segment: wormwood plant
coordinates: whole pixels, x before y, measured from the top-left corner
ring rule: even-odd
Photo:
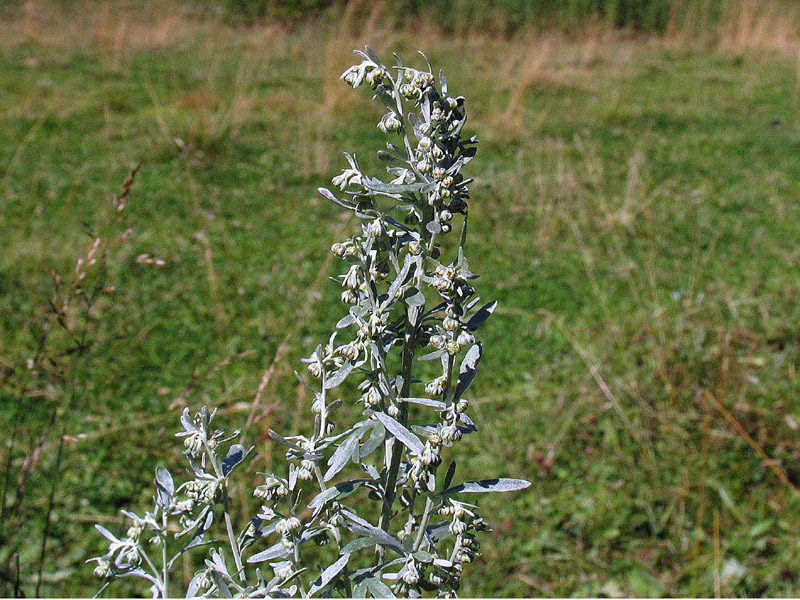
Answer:
[[[390,69],[367,46],[362,62],[346,70],[341,79],[354,88],[367,83],[387,110],[377,127],[393,140],[378,155],[392,178],[387,182],[365,175],[354,156],[346,155],[349,167],[332,180],[337,193],[320,187],[321,194],[361,219],[361,234],[332,245],[332,252],[345,262],[341,299],[349,308],[326,343],[318,346],[304,362],[315,383],[303,382],[312,393],[313,434],[284,437],[270,430],[271,439],[286,447],[287,471],[269,474],[253,493],[263,506],[241,531],[235,530],[230,513],[231,475],[253,450],[234,442],[240,432],[229,435],[212,427],[214,412],[204,407],[193,416],[187,408],[180,419],[192,479],[177,486],[166,468],[157,468],[154,508],[143,516],[124,512],[134,522],[123,539],[96,525],[111,544],[106,555],[94,559],[96,575],[112,580],[131,575],[149,580],[154,596],[170,596],[170,571],[181,554],[200,545],[211,545],[207,557],[188,585],[188,596],[286,596],[419,597],[425,593],[447,598],[457,595],[465,563],[471,563],[481,547],[475,534],[488,529],[476,506],[463,499],[470,494],[519,490],[530,484],[520,479],[492,479],[453,484],[456,462],[441,470],[442,458],[455,454],[451,447],[477,429],[467,414],[469,403],[464,395],[475,376],[483,347],[474,334],[491,315],[497,303],[480,303],[470,282],[475,278],[466,261],[468,183],[460,171],[475,155],[477,139],[461,137],[466,117],[463,97],[450,96],[443,72],[437,84],[431,69],[417,70],[400,62]],[[338,426],[331,420],[343,401],[330,396],[346,380],[357,382],[358,397],[347,401],[363,405],[362,420],[346,427]],[[455,224],[460,224],[460,237],[452,256],[445,258],[442,249]],[[425,366],[427,360],[437,375],[424,382],[418,378]],[[328,557],[327,567],[316,566],[319,556]],[[170,550],[174,538],[182,540],[180,548]],[[315,546],[329,544],[327,553]]]

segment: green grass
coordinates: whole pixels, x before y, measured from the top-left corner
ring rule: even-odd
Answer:
[[[183,18],[162,38],[131,29],[114,60],[115,12],[72,30],[54,12],[27,23],[12,10],[0,31],[0,436],[9,442],[0,455],[11,467],[6,506],[12,504],[21,463],[36,448],[54,405],[60,408],[17,512],[4,517],[0,550],[0,593],[13,594],[13,552],[19,552],[23,590],[34,594],[47,500],[56,481],[41,594],[86,596],[100,586],[84,561],[104,546],[91,523],[146,506],[154,467],[182,465],[174,433],[181,406],[219,405],[231,427],[242,427],[262,376],[288,335],[288,349],[266,391],[264,403],[274,407],[246,436],[260,449],[247,479],[283,454],[264,437],[267,427],[286,433],[305,427],[305,404],[292,373],[342,314],[328,246],[357,227],[314,192],[345,165],[341,152],[354,151],[368,165],[383,136],[373,127],[380,112],[360,93],[326,85],[350,59],[349,50],[367,40],[384,56],[397,49],[410,61],[421,47],[467,100],[481,144],[469,171],[474,176],[470,256],[481,296],[501,303],[484,332],[485,355],[471,402],[479,432],[468,441],[459,476],[500,475],[532,479],[529,491],[482,503],[494,527],[462,589],[466,596],[714,595],[716,569],[723,595],[798,596],[798,498],[763,461],[724,411],[778,464],[792,485],[798,485],[800,310],[797,304],[800,173],[795,64],[779,54],[682,50],[657,40],[462,40],[374,31],[375,38],[327,44],[322,28],[239,30]],[[68,277],[91,244],[86,225],[107,237],[130,227],[133,234],[110,255],[108,281],[117,288],[90,327],[99,344],[80,358],[71,354],[43,398],[24,364],[35,352],[51,288],[49,268]],[[126,223],[117,223],[109,200],[137,160],[144,160],[128,203]],[[135,262],[142,252],[165,260],[162,267]],[[143,31],[171,23],[156,12]],[[56,465],[61,426],[68,438]]]

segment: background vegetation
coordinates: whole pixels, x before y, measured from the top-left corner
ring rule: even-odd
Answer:
[[[798,595],[800,446],[798,277],[800,273],[800,131],[797,120],[799,14],[789,3],[747,1],[492,2],[478,14],[472,2],[267,3],[250,15],[238,3],[184,2],[0,3],[0,486],[0,594],[90,596],[99,585],[83,561],[104,546],[92,523],[122,528],[118,510],[147,505],[154,466],[182,464],[174,434],[181,407],[211,403],[260,450],[248,479],[282,457],[264,433],[304,429],[307,399],[291,373],[341,314],[328,245],[356,226],[314,192],[345,164],[340,151],[354,151],[377,170],[377,108],[337,80],[356,47],[369,43],[383,54],[424,50],[468,99],[472,129],[483,140],[470,172],[475,176],[472,250],[482,295],[501,304],[484,337],[486,351],[472,400],[478,431],[460,468],[463,476],[497,472],[534,481],[528,493],[484,501],[495,528],[463,592],[469,596]],[[144,161],[122,212],[112,197],[137,161]],[[100,235],[108,264],[86,265],[94,236]],[[489,25],[489,13],[507,15],[500,28]],[[243,485],[241,515],[250,510]]]

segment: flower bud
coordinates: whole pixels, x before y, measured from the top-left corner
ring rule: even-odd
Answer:
[[[454,519],[450,524],[448,528],[449,532],[453,535],[459,535],[463,533],[467,530],[467,524],[459,519]]]
[[[438,396],[443,393],[444,389],[445,378],[441,376],[427,383],[425,387],[425,392],[429,395],[434,396]]]
[[[353,88],[357,87],[356,80],[357,82],[357,75],[355,71],[350,71],[345,74],[343,78],[345,82]]]
[[[370,387],[368,391],[362,396],[362,400],[366,407],[371,407],[376,406],[380,403],[381,397],[379,390],[375,387]]]
[[[95,576],[103,578],[110,576],[112,572],[111,570],[110,561],[102,559],[97,562],[97,566],[93,570]]]
[[[424,136],[419,141],[419,147],[426,149],[430,148],[432,144],[432,141],[430,137]]]
[[[457,441],[461,436],[460,432],[454,425],[448,425],[443,427],[441,431],[441,436],[444,441]]]
[[[338,257],[340,257],[344,256],[345,250],[345,245],[337,242],[332,245],[331,248],[332,253]]]
[[[447,342],[447,352],[451,355],[455,355],[459,353],[461,349],[457,341],[451,340]]]
[[[448,222],[452,220],[453,216],[452,212],[446,209],[440,212],[439,216],[439,220],[442,222]]]
[[[387,410],[387,412],[391,417],[396,418],[400,415],[400,411],[399,407],[395,404],[390,404],[390,405]]]
[[[412,586],[417,584],[419,580],[419,576],[416,569],[408,569],[403,576],[403,581],[408,585]]]
[[[475,343],[475,338],[473,334],[468,331],[464,330],[459,335],[457,339],[458,344],[463,347],[470,346]]]
[[[410,254],[415,255],[419,255],[422,251],[422,246],[420,242],[416,240],[413,240],[408,243],[408,249]]]
[[[195,579],[195,583],[199,589],[206,589],[210,588],[213,583],[212,577],[210,576],[208,568],[197,575]]]
[[[463,399],[459,399],[455,406],[455,409],[456,413],[463,413],[467,410],[469,403],[467,400],[462,398]]]
[[[459,321],[451,317],[445,317],[442,324],[443,328],[447,331],[454,331],[459,329],[461,325]]]

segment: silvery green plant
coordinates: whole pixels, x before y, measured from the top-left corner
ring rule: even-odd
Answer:
[[[360,234],[334,244],[331,251],[345,263],[341,299],[348,309],[325,345],[319,345],[305,361],[313,383],[300,379],[312,393],[313,434],[284,437],[270,430],[271,439],[286,447],[287,471],[267,474],[253,492],[262,508],[237,534],[230,515],[230,477],[251,452],[224,432],[210,428],[214,414],[204,407],[193,418],[187,408],[182,415],[183,436],[192,479],[176,487],[168,470],[158,467],[153,510],[142,517],[126,511],[133,524],[122,539],[97,525],[110,544],[107,554],[94,559],[96,574],[109,580],[133,575],[150,581],[154,597],[169,597],[170,570],[179,556],[194,547],[211,545],[203,566],[188,583],[188,596],[291,596],[456,597],[464,569],[480,551],[477,533],[488,529],[476,506],[464,500],[464,495],[525,489],[530,483],[519,479],[489,479],[452,485],[457,463],[452,459],[443,474],[439,467],[463,436],[476,431],[465,394],[475,376],[483,348],[474,334],[493,313],[496,303],[481,303],[470,283],[478,276],[471,272],[465,255],[470,181],[460,171],[475,155],[477,139],[461,137],[466,117],[463,97],[450,96],[443,72],[436,81],[428,62],[426,71],[405,66],[398,57],[390,69],[367,47],[360,63],[346,70],[341,79],[354,88],[367,84],[386,110],[377,127],[391,139],[377,156],[387,164],[388,182],[365,175],[355,157],[345,154],[349,166],[332,180],[336,193],[320,187],[321,194],[361,219]],[[343,402],[330,394],[346,381],[363,418],[348,427],[337,427],[331,418]],[[459,223],[461,234],[450,258],[443,255],[446,238]],[[436,376],[420,381],[421,361],[430,361]],[[316,566],[319,556],[329,556],[328,565]],[[168,551],[174,537],[182,541],[175,551]],[[326,554],[316,547],[325,543],[331,548]],[[179,521],[175,534],[169,523]]]

